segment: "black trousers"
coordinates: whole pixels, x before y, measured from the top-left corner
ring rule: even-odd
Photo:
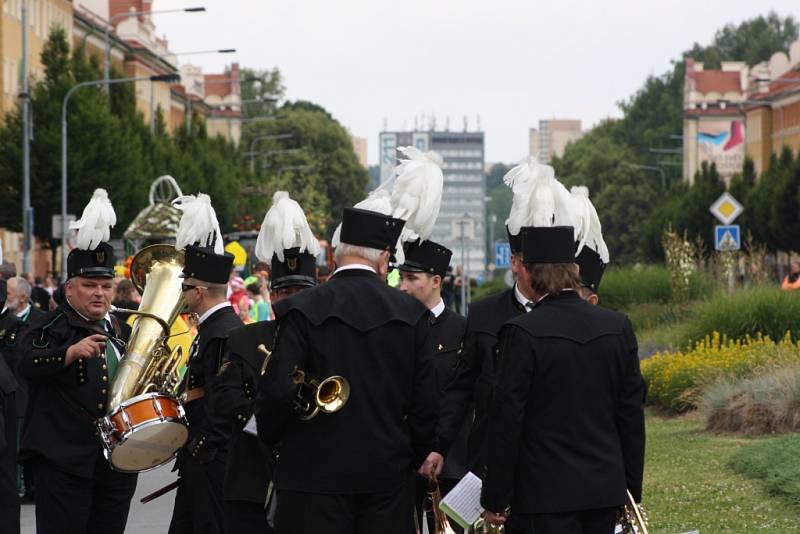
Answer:
[[[272,529],[267,522],[267,511],[265,510],[264,503],[259,503],[243,501],[224,501],[225,532],[228,534],[247,533],[268,534],[274,533]]]
[[[112,470],[102,453],[98,452],[93,477],[85,478],[64,472],[43,459],[34,461],[32,467],[36,487],[35,500],[36,524],[37,534],[123,534],[126,525],[131,500],[136,489],[137,475],[116,472]]]
[[[275,534],[407,534],[413,530],[413,512],[414,490],[413,479],[410,475],[408,481],[401,487],[391,491],[365,494],[349,494],[345,495],[309,493],[281,490],[277,494],[277,506],[275,524]]]
[[[428,480],[420,476],[415,476],[415,512],[420,534],[423,530],[423,525],[422,521],[423,511],[430,511],[431,503],[427,497],[428,491]],[[458,480],[452,479],[439,479],[439,487],[443,498],[458,482]],[[452,520],[449,520],[450,525],[456,534],[463,534],[463,528]],[[428,527],[429,532],[434,533],[434,523],[432,514],[429,513],[427,517]],[[416,534],[416,528],[412,528],[411,533]]]
[[[186,453],[181,459],[180,476],[180,484],[177,491],[171,522],[169,528],[169,534],[220,534],[224,532],[224,519],[222,491],[225,467],[225,458],[216,458],[208,463],[202,464]]]
[[[18,534],[20,530],[20,515],[19,500],[17,492],[17,466],[16,462],[17,450],[17,428],[15,394],[5,395],[0,392],[0,534]]]
[[[617,507],[600,509],[561,513],[522,515],[518,516],[521,522],[527,523],[527,534],[576,534],[614,534],[617,512]]]

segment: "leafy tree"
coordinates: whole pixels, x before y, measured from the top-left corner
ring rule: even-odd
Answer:
[[[273,114],[277,108],[276,101],[284,96],[285,90],[281,73],[277,68],[262,70],[243,68],[240,73],[242,81],[241,90],[242,100],[246,102],[243,106],[243,113],[245,117],[259,117]],[[248,81],[257,78],[258,82]],[[250,102],[254,100],[259,100],[262,102]]]
[[[506,187],[503,182],[503,178],[505,175],[513,166],[508,165],[501,163],[495,163],[491,168],[486,179],[486,187],[488,191],[500,186]]]

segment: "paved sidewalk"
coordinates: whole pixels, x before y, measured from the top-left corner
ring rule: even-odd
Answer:
[[[147,504],[142,504],[138,501],[144,496],[168,484],[177,478],[177,473],[170,472],[173,464],[169,464],[156,470],[139,475],[136,494],[132,502],[126,530],[126,534],[165,534],[168,528],[175,497],[175,490]],[[33,505],[23,505],[21,514],[22,534],[35,534],[35,513]]]

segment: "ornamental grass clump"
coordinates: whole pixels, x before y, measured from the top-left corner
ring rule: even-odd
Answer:
[[[762,370],[758,375],[737,380],[721,379],[709,385],[704,389],[700,399],[700,407],[706,420],[707,429],[716,432],[731,432],[749,435],[755,435],[794,432],[800,430],[800,363],[793,362],[779,366],[775,365]]]
[[[641,363],[642,373],[648,386],[648,403],[675,412],[684,412],[698,407],[702,388],[718,380],[726,378],[732,380],[750,376],[768,364],[800,362],[800,349],[789,334],[776,343],[768,336],[758,335],[754,337],[746,336],[742,339],[732,340],[717,331],[692,344],[684,351],[657,353]]]

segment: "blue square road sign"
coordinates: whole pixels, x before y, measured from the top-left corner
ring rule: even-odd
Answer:
[[[510,268],[511,258],[511,251],[509,243],[496,243],[495,246],[495,267],[498,269],[506,269]]]
[[[740,250],[741,246],[741,234],[739,225],[717,225],[715,228],[715,249],[719,251],[731,251]]]

